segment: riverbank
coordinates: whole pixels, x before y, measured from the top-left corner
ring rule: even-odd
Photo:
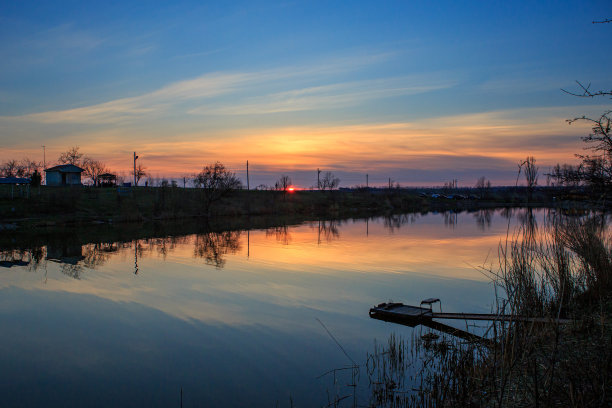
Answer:
[[[173,187],[103,188],[81,187],[46,187],[42,186],[9,194],[0,194],[0,221],[4,228],[35,228],[51,226],[101,224],[110,224],[164,220],[231,218],[250,216],[331,217],[335,218],[352,217],[364,217],[389,213],[440,211],[458,211],[500,207],[542,207],[563,206],[575,209],[592,207],[589,203],[563,202],[557,199],[561,192],[553,189],[539,189],[528,204],[525,188],[498,188],[480,196],[473,195],[470,189],[457,189],[449,193],[434,189],[367,189],[320,191],[299,191],[293,192],[240,190],[234,191],[211,205],[210,212],[203,204],[203,191],[199,189],[188,189]]]
[[[388,344],[376,350],[369,358],[375,363],[372,378],[372,406],[410,407],[431,406],[463,407],[467,406],[506,407],[524,406],[557,407],[599,407],[612,405],[612,237],[604,216],[578,219],[551,219],[540,229],[528,221],[505,244],[501,242],[499,266],[486,271],[496,287],[497,312],[502,314],[547,317],[550,321],[545,324],[514,322],[493,324],[485,331],[488,342],[465,342],[430,331],[408,340],[389,339]],[[414,378],[406,378],[407,367],[424,367]],[[568,324],[558,323],[559,316],[571,320]]]

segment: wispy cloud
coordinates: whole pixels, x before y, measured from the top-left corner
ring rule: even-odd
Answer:
[[[47,123],[81,123],[98,124],[117,123],[150,113],[157,112],[170,105],[186,100],[208,98],[222,94],[232,92],[237,85],[254,79],[255,75],[238,73],[234,74],[213,73],[204,75],[195,79],[178,82],[149,93],[134,97],[122,98],[103,103],[78,108],[29,114],[10,118],[14,119]]]
[[[365,80],[323,86],[311,87],[275,93],[246,99],[243,103],[220,106],[212,105],[198,107],[188,112],[192,114],[243,115],[264,114],[313,110],[334,109],[357,105],[367,101],[403,95],[411,95],[452,87],[457,82],[446,79],[428,80],[426,85],[414,78],[391,78],[389,79]]]
[[[123,123],[153,114],[158,116],[176,109],[181,113],[235,114],[240,110],[246,110],[252,113],[281,112],[312,109],[316,105],[328,107],[334,104],[343,105],[367,98],[375,98],[426,91],[448,85],[438,83],[424,86],[400,83],[400,79],[390,80],[370,80],[353,83],[346,83],[309,87],[278,92],[268,95],[266,85],[273,87],[294,87],[296,82],[318,82],[338,74],[358,69],[366,65],[376,63],[389,56],[384,54],[372,56],[337,58],[317,64],[302,66],[294,66],[250,72],[224,72],[208,73],[196,78],[173,83],[151,92],[132,97],[119,98],[107,102],[75,108],[34,113],[18,116],[0,118],[45,123],[67,123],[112,124]],[[203,101],[232,93],[238,100],[235,111],[228,104],[220,107],[193,108]],[[244,96],[254,94],[258,96]]]

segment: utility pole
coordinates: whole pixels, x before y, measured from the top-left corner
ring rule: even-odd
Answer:
[[[134,177],[134,188],[137,184],[136,169],[136,161],[138,158],[138,157],[134,151],[133,155],[133,159]]]
[[[388,181],[389,185],[389,189],[391,189],[391,178],[389,178],[389,183]]]
[[[369,176],[370,175],[366,174],[366,188],[369,188]]]
[[[321,172],[319,168],[317,168],[317,188],[319,191],[321,187],[320,182],[320,174]]]
[[[249,163],[247,159],[246,163],[246,167],[247,183],[247,190],[250,190],[249,177]]]
[[[46,173],[44,170],[46,170],[46,146],[42,144],[43,150],[43,184],[47,185],[46,184]]]
[[[186,188],[186,178],[184,175],[183,180],[184,184],[184,188]]]

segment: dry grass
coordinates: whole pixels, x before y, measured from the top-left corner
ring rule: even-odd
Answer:
[[[415,334],[410,340],[399,340],[393,337],[383,347],[377,347],[368,358],[368,372],[371,382],[370,407],[554,407],[558,406],[581,407],[602,407],[612,405],[612,300],[610,286],[612,271],[612,244],[603,216],[572,220],[550,217],[540,229],[529,215],[515,236],[500,245],[498,269],[489,270],[498,294],[498,313],[550,317],[550,324],[538,324],[514,322],[491,324],[488,335],[495,341],[492,346],[481,343],[462,342],[445,336],[439,338],[431,332],[419,337]],[[561,316],[573,318],[573,323],[561,326],[555,319]]]

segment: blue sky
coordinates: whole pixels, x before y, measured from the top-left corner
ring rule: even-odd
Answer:
[[[589,132],[585,125],[566,125],[565,118],[602,113],[610,100],[586,100],[565,95],[559,88],[575,89],[575,80],[590,82],[595,89],[610,89],[610,53],[605,50],[612,33],[612,24],[591,24],[612,14],[610,2],[426,2],[172,2],[68,2],[4,2],[0,8],[0,128],[0,161],[27,156],[42,161],[41,145],[46,144],[49,162],[74,144],[90,156],[104,161],[113,171],[128,173],[131,152],[137,150],[152,176],[173,177],[192,174],[205,164],[219,159],[240,174],[244,161],[250,160],[256,183],[272,184],[281,174],[290,174],[301,187],[312,185],[312,170],[319,167],[339,173],[343,185],[361,184],[366,172],[374,183],[392,179],[404,184],[432,185],[457,177],[462,185],[472,185],[481,174],[503,185],[514,180],[517,162],[532,154],[544,170],[553,163],[575,161],[573,154],[583,149],[579,137]]]

